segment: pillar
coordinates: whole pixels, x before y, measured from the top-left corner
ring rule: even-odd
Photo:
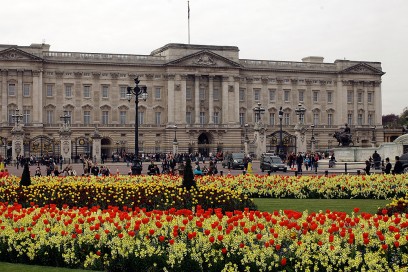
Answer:
[[[209,75],[209,122],[207,123],[212,124],[213,124],[214,106],[213,86],[213,82],[214,76],[210,75]]]
[[[222,79],[222,123],[224,124],[228,124],[229,119],[228,116],[228,86],[229,76],[223,76]]]
[[[19,125],[14,127],[11,131],[12,137],[12,160],[16,160],[18,156],[22,155],[23,157],[24,155],[24,141],[23,143],[24,137],[24,131],[21,125],[19,124]]]
[[[65,126],[61,128],[59,132],[60,136],[60,145],[61,155],[66,164],[67,163],[69,162],[71,158],[72,150],[71,138],[72,132],[70,128],[68,126],[64,125]]]
[[[93,146],[92,153],[92,159],[98,161],[96,162],[100,162],[101,160],[101,136],[99,133],[98,127],[95,127],[95,130],[93,136],[91,137],[93,141],[92,142]]]
[[[199,98],[199,81],[200,75],[195,75],[195,87],[194,91],[195,105],[195,124],[200,124],[199,113],[200,113]]]
[[[175,122],[175,94],[174,83],[175,75],[173,74],[168,74],[167,77],[167,85],[168,93],[167,97],[168,103],[168,114],[167,112],[168,118],[168,123],[170,124],[174,124]]]

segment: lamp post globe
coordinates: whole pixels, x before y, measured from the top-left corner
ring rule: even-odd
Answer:
[[[133,162],[131,169],[132,175],[140,175],[142,170],[142,163],[140,159],[139,158],[139,146],[138,131],[139,125],[138,114],[138,110],[139,98],[144,100],[145,102],[148,96],[147,91],[147,87],[145,86],[139,85],[140,81],[138,76],[134,80],[136,86],[134,87],[127,87],[127,96],[129,103],[133,95],[135,98],[135,148]]]

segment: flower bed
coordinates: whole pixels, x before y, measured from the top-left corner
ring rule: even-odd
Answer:
[[[232,191],[239,193],[243,193],[250,197],[296,198],[310,198],[341,199],[362,198],[385,199],[400,198],[408,194],[408,175],[372,175],[368,176],[362,175],[358,176],[354,175],[322,176],[268,176],[250,175],[228,176],[207,176],[197,179],[197,184],[199,188],[203,187],[216,189],[221,188],[228,188]],[[171,186],[178,187],[181,183],[181,177],[165,175],[158,176],[139,176],[135,177],[123,176],[112,176],[104,178],[100,177],[64,177],[54,178],[50,177],[32,178],[32,185],[55,182],[64,183],[77,181],[90,184],[94,183],[113,184],[117,183],[146,184],[157,184],[160,186]],[[0,190],[4,190],[4,188],[16,188],[19,184],[19,178],[15,177],[11,177],[7,179],[0,179]],[[4,191],[0,191],[1,196]]]
[[[42,207],[35,206],[24,208],[19,204],[12,205],[0,204],[0,260],[36,264],[41,264],[113,271],[146,271],[150,269],[173,271],[273,271],[336,271],[345,270],[360,271],[364,270],[375,271],[402,271],[408,266],[408,214],[391,216],[381,215],[359,214],[357,209],[350,217],[345,213],[338,213],[329,211],[309,214],[292,211],[270,213],[248,210],[223,213],[218,209],[203,210],[198,206],[195,211],[170,209],[162,211],[157,210],[149,212],[142,209],[121,209],[110,207],[108,209],[86,208],[71,209],[66,207],[60,209],[53,205]]]

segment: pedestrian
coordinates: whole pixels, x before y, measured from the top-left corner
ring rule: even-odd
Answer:
[[[370,172],[371,164],[369,160],[366,160],[365,165],[366,165],[364,169],[363,170],[365,171],[366,175],[370,175]]]
[[[391,172],[391,170],[392,166],[388,157],[386,159],[385,158],[386,164],[383,170],[385,174],[390,174]]]
[[[399,174],[403,173],[403,167],[399,156],[397,156],[395,157],[396,163],[395,161],[393,173],[395,174]]]

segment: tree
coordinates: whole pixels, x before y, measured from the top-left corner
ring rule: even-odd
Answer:
[[[190,191],[191,187],[196,187],[196,183],[194,179],[194,175],[190,159],[187,159],[186,161],[186,165],[184,171],[182,185],[182,187],[186,188]]]
[[[396,128],[400,127],[399,123],[400,117],[394,114],[389,114],[387,115],[383,115],[382,118],[382,123],[384,127],[389,128]]]
[[[28,162],[25,162],[23,171],[21,180],[20,181],[20,186],[29,186],[31,185],[31,181],[30,174],[29,166]]]

